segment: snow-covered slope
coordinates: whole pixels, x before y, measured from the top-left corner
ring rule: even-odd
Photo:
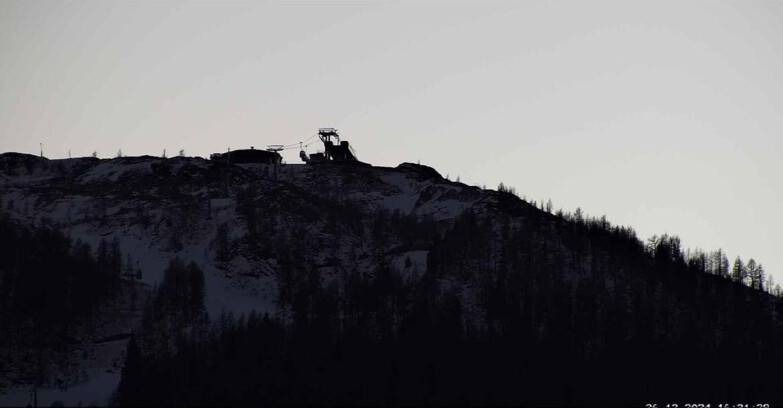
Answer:
[[[278,168],[276,180],[272,166],[260,164],[225,165],[198,158],[125,157],[108,160],[89,158],[54,160],[16,153],[0,154],[0,209],[24,224],[52,226],[95,248],[101,240],[118,240],[124,257],[126,253],[143,273],[142,282],[152,288],[158,284],[169,261],[175,257],[198,264],[206,276],[206,311],[214,317],[225,311],[240,314],[252,310],[285,316],[287,310],[277,307],[277,278],[281,268],[275,246],[282,240],[299,249],[298,254],[321,273],[325,285],[341,278],[349,270],[371,274],[377,265],[372,248],[359,234],[341,232],[344,226],[334,227],[334,214],[339,213],[343,223],[355,217],[359,226],[370,223],[361,216],[384,211],[439,223],[447,223],[469,208],[480,214],[501,204],[497,193],[444,180],[434,169],[406,162],[395,168],[332,164],[310,165],[289,165]],[[390,264],[406,275],[417,276],[426,270],[428,248],[424,244],[389,249]],[[95,380],[108,381],[105,374]],[[105,361],[117,360],[115,355]]]
[[[493,200],[487,191],[447,181],[429,167],[406,163],[394,168],[341,165],[288,165],[278,169],[278,179],[274,181],[271,166],[261,164],[226,166],[198,158],[129,157],[106,160],[88,158],[53,160],[15,153],[0,154],[0,205],[12,218],[34,225],[51,225],[96,248],[100,239],[119,239],[122,252],[130,255],[143,272],[143,282],[151,286],[158,284],[169,260],[174,257],[196,262],[205,272],[208,284],[206,301],[209,313],[214,316],[224,310],[239,313],[251,310],[274,312],[276,266],[274,258],[263,259],[244,253],[241,246],[233,248],[230,261],[220,265],[216,262],[216,239],[219,226],[226,225],[230,241],[238,241],[248,233],[247,221],[239,212],[238,195],[251,184],[254,188],[254,203],[261,217],[274,217],[278,231],[285,233],[295,219],[308,218],[307,235],[319,235],[323,220],[319,216],[320,209],[333,203],[350,202],[369,212],[382,208],[436,221],[450,220],[468,208],[483,212]],[[319,264],[332,254],[315,245],[307,250]],[[415,252],[414,259],[422,258],[422,252]]]

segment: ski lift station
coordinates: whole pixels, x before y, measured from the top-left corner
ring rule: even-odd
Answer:
[[[308,155],[304,150],[300,148],[300,158],[307,163],[317,163],[327,161],[349,162],[358,160],[355,151],[346,139],[341,141],[337,130],[333,128],[320,128],[317,135],[324,145],[324,151]]]
[[[333,128],[320,128],[317,135],[311,136],[308,140],[317,136],[323,144],[323,151],[316,152],[308,155],[305,150],[307,145],[303,145],[303,141],[298,143],[300,150],[299,155],[303,162],[311,164],[334,162],[358,162],[357,154],[347,140],[341,140],[337,130]],[[264,150],[258,150],[254,148],[229,151],[225,153],[214,153],[210,155],[210,160],[234,164],[253,163],[283,165],[283,160],[279,152],[295,148],[296,144],[289,145],[270,145]]]

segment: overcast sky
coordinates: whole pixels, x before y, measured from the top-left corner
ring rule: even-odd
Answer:
[[[655,233],[679,234],[688,248],[725,249],[730,256],[754,257],[783,282],[782,210],[783,188],[783,2],[684,3],[484,2],[465,3],[443,2],[21,2],[2,0],[0,4],[0,150],[38,154],[40,142],[48,158],[86,156],[97,150],[99,156],[161,154],[163,150],[201,156],[226,150],[298,142],[316,133],[318,127],[336,127],[364,162],[387,166],[419,161],[466,183],[493,187],[502,181],[530,199],[552,199],[555,207],[571,211],[581,206],[590,216],[606,214],[613,223],[633,226],[643,240]],[[285,152],[287,162],[298,162],[298,149]]]

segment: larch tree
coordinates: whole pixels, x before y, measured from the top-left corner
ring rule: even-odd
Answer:
[[[713,253],[713,258],[714,274],[720,276],[725,277],[729,277],[729,262],[725,252],[722,251],[722,249],[719,249]]]
[[[732,267],[731,277],[733,281],[744,284],[747,277],[747,271],[745,266],[743,262],[739,256],[737,256],[734,262],[733,269]]]
[[[755,288],[759,288],[759,266],[755,260],[752,257],[747,264],[747,274],[750,281],[750,287]]]

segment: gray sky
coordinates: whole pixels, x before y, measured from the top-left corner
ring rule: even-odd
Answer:
[[[379,166],[420,161],[467,183],[495,187],[501,180],[532,200],[552,199],[556,208],[581,208],[591,215],[606,214],[613,223],[634,226],[643,240],[654,233],[679,234],[686,246],[726,250],[730,256],[756,257],[779,282],[783,281],[783,253],[777,231],[782,231],[783,167],[783,2],[628,3],[510,2],[505,3],[405,2],[23,2],[0,0],[0,151],[17,151],[37,154],[42,141],[46,157],[86,156],[96,149],[100,156],[159,154],[164,150],[202,156],[228,149],[298,142],[315,133],[318,127],[336,127],[356,148],[360,159]],[[285,152],[287,162],[298,162],[297,150]]]

